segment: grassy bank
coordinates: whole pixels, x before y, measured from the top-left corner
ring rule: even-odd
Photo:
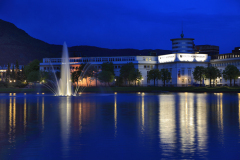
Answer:
[[[220,92],[232,93],[236,93],[240,92],[240,87],[88,87],[84,89],[84,92],[97,92],[101,93],[108,92],[167,92],[165,91],[172,92],[207,92],[211,93]],[[44,88],[32,88],[28,89],[14,88],[0,88],[0,93],[35,93],[40,92],[51,93],[48,89]]]
[[[23,88],[0,88],[0,93],[31,93],[44,92],[49,93],[47,92],[51,93],[50,92],[48,89],[44,88],[31,88],[27,89]]]

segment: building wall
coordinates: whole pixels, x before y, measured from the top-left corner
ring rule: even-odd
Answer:
[[[148,72],[152,69],[158,68],[160,70],[163,68],[167,68],[172,74],[172,80],[166,83],[167,86],[187,86],[196,84],[200,83],[194,81],[192,73],[197,65],[198,66],[208,67],[208,65],[214,66],[218,68],[222,72],[225,68],[229,64],[237,66],[240,71],[240,57],[236,56],[229,58],[223,58],[222,55],[218,55],[219,59],[214,59],[210,61],[210,56],[206,60],[202,61],[191,60],[187,59],[185,63],[182,59],[177,58],[180,54],[170,54],[175,55],[176,58],[171,61],[170,62],[165,59],[160,62],[159,56],[146,56],[112,57],[94,57],[95,59],[88,57],[77,57],[71,58],[70,62],[71,66],[71,72],[75,71],[77,66],[79,66],[83,63],[90,63],[100,69],[101,69],[101,64],[105,62],[112,62],[114,65],[114,71],[116,76],[120,76],[120,70],[122,66],[128,63],[132,62],[135,68],[139,69],[142,74],[143,78],[140,83],[140,85],[145,86],[150,86],[154,84],[154,80],[148,81],[147,76]],[[56,71],[60,71],[60,60],[55,58],[51,63],[48,62],[54,59],[43,60],[43,63],[40,64],[40,69],[43,70],[45,69],[48,70],[55,67]],[[215,81],[217,85],[226,85],[230,86],[230,81],[225,81],[222,77],[218,77]],[[156,83],[157,86],[162,86],[163,84],[162,80],[157,80]],[[208,86],[210,83],[208,79],[204,79],[203,83]],[[240,79],[236,79],[236,84],[240,86]],[[95,85],[96,81],[92,82],[91,81],[91,85]],[[82,62],[77,61],[82,58]],[[202,54],[194,54],[200,56]],[[187,55],[191,56],[191,54],[185,54]],[[99,85],[102,83],[98,82]],[[111,83],[114,84],[115,82]],[[165,55],[168,56],[170,55]],[[180,76],[179,74],[180,71]]]
[[[200,82],[195,82],[195,80],[193,78],[193,72],[195,67],[197,66],[201,66],[206,67],[208,66],[208,62],[171,62],[173,63],[158,64],[158,69],[160,70],[164,68],[169,70],[172,74],[172,80],[166,83],[167,86],[178,86],[178,87],[194,85],[192,84],[196,83],[198,84]],[[161,86],[165,83],[161,80],[158,81],[159,86]],[[205,82],[206,85],[208,85],[208,82]]]

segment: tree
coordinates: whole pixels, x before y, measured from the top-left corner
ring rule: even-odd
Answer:
[[[15,73],[14,64],[12,68],[11,78],[14,79],[15,79]]]
[[[114,75],[115,77],[114,70],[114,66],[112,62],[108,63],[110,62],[105,62],[107,63],[102,63],[101,67],[102,65],[102,71],[108,71],[112,73],[112,75]]]
[[[131,62],[132,63],[128,63],[122,66],[120,70],[120,77],[122,77],[125,81],[125,85],[127,80],[128,81],[130,85],[129,77],[130,73],[130,71],[134,68],[134,64]]]
[[[135,87],[136,85],[137,80],[138,82],[142,79],[142,75],[140,71],[138,69],[134,68],[132,68],[129,73],[129,78],[128,76],[129,81],[135,81]]]
[[[159,74],[161,74],[159,70],[157,69],[153,69],[149,71],[147,75],[147,79],[150,80],[154,80],[154,87],[155,85],[155,80],[157,79],[161,79],[161,75]]]
[[[15,74],[16,80],[20,80],[20,73],[18,60],[16,60],[16,76]]]
[[[9,81],[10,77],[10,64],[8,62],[8,68],[6,72],[7,81]]]
[[[72,71],[71,77],[72,83],[78,82],[77,83],[77,87],[78,85],[79,76],[80,76],[77,71],[73,72]]]
[[[194,69],[193,73],[193,77],[195,80],[200,82],[200,85],[198,86],[202,86],[202,80],[204,77],[206,69],[202,66],[196,66]]]
[[[112,72],[108,71],[101,71],[99,74],[98,78],[101,82],[108,83],[108,86],[110,81],[111,83],[114,79],[114,74],[113,76]]]
[[[219,69],[217,67],[209,66],[211,67],[207,67],[205,70],[205,74],[206,78],[209,78],[210,82],[210,88],[211,86],[211,80],[215,80],[217,77],[221,77],[221,73]]]
[[[22,66],[20,75],[20,79],[21,81],[25,81],[26,79],[26,77],[24,73],[24,67]]]
[[[39,71],[33,71],[29,73],[27,79],[28,82],[34,82],[39,80],[40,76]]]
[[[165,86],[165,82],[167,81],[168,82],[171,78],[171,73],[168,71],[169,70],[164,68],[160,70],[160,78],[164,83],[164,88]]]
[[[99,74],[99,70],[96,68],[93,69],[94,74],[95,75],[93,75],[96,81],[96,88],[97,86],[97,82]]]
[[[236,66],[232,65],[228,65],[225,69],[224,71],[223,69],[223,78],[226,80],[230,80],[230,86],[232,86],[232,79],[234,79],[234,87],[235,85],[235,79],[237,79],[240,74],[240,72]]]
[[[25,76],[26,74],[27,80],[29,75],[31,72],[39,71],[39,61],[36,59],[31,62],[26,66],[25,65],[24,71]]]

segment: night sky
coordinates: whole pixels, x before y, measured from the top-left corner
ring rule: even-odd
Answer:
[[[113,0],[45,0],[38,1],[34,0],[0,0],[0,19],[13,23],[19,28],[23,29],[31,36],[51,44],[62,44],[65,40],[69,46],[82,45],[87,45],[113,49],[127,48],[142,49],[166,49],[171,50],[171,38],[180,38],[183,21],[183,27],[185,38],[195,38],[195,45],[205,45],[203,44],[218,45],[220,48],[220,53],[230,53],[236,47],[240,46],[240,0],[203,0],[199,1],[189,0],[121,0],[117,1]]]

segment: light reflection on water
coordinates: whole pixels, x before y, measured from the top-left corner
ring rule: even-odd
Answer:
[[[23,158],[57,159],[82,157],[82,159],[112,159],[109,157],[114,157],[114,159],[136,159],[159,158],[191,158],[195,159],[202,158],[210,158],[226,159],[227,152],[231,151],[231,158],[240,157],[239,149],[240,151],[240,94],[225,94],[221,93],[211,94],[194,93],[158,94],[137,93],[135,94],[121,94],[82,94],[76,97],[61,97],[39,94],[39,96],[11,94],[0,97],[0,159],[14,158],[13,159]]]

